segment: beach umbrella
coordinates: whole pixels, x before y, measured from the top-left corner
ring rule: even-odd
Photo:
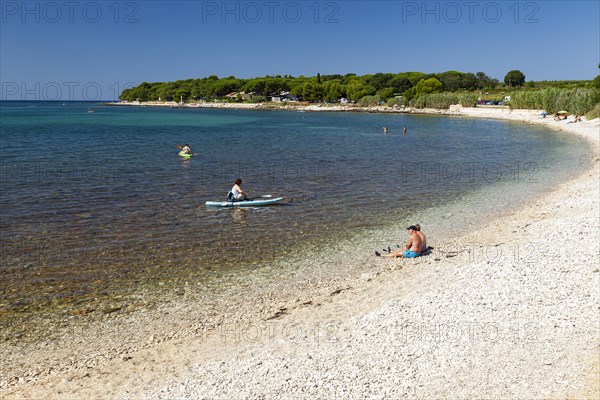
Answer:
[[[568,114],[568,112],[564,110],[560,111],[559,110],[558,114]]]

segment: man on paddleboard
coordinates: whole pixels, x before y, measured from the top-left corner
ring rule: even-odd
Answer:
[[[236,179],[235,183],[230,192],[234,200],[235,201],[248,200],[248,196],[246,192],[241,188],[242,180],[240,179]]]
[[[182,148],[181,153],[186,154],[192,154],[192,152],[188,144],[186,143],[184,147]]]

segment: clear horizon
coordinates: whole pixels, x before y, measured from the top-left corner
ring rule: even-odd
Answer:
[[[501,81],[509,70],[517,69],[524,73],[527,81],[560,80],[591,80],[597,75],[600,58],[600,3],[596,1],[540,1],[530,2],[484,1],[418,1],[330,1],[316,2],[294,1],[143,1],[81,2],[1,1],[0,62],[1,100],[115,100],[124,88],[144,82],[164,82],[211,76],[247,78],[275,75],[307,76],[354,73],[358,75],[414,71],[436,73],[453,70],[464,72],[482,72]]]

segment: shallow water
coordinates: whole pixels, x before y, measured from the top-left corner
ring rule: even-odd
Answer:
[[[497,212],[514,207],[568,177],[581,167],[588,151],[584,141],[524,124],[433,116],[346,113],[111,107],[90,103],[50,103],[2,102],[0,125],[1,188],[0,217],[2,251],[0,295],[0,323],[6,327],[15,316],[86,308],[119,296],[135,296],[139,288],[157,288],[161,284],[193,278],[208,292],[238,285],[253,276],[301,276],[306,265],[294,263],[289,271],[264,268],[277,260],[325,251],[380,229],[420,222],[435,234],[463,230]],[[268,194],[286,197],[283,205],[257,209],[207,209],[203,202],[223,199],[237,177],[244,179],[243,187],[255,196]],[[186,143],[201,156],[180,160],[176,146]],[[389,135],[383,135],[383,126],[389,126]],[[401,134],[405,125],[409,134]]]

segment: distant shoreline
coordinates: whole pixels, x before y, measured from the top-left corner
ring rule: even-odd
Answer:
[[[297,102],[267,103],[229,103],[207,102],[189,103],[165,102],[150,101],[146,102],[105,102],[104,104],[108,106],[158,107],[173,108],[190,108],[195,109],[199,108],[216,109],[266,110],[332,112],[357,112],[380,113],[421,114],[456,115],[461,115],[458,110],[461,106],[452,107],[448,110],[436,109],[421,109],[409,107],[390,107],[386,105],[367,107],[362,107],[352,104],[333,104]],[[485,107],[504,108],[509,109],[505,106],[487,106]]]
[[[151,107],[206,109],[259,110],[272,110],[306,112],[350,112],[392,114],[425,115],[431,115],[469,117],[518,121],[534,125],[543,125],[556,130],[563,130],[564,126],[574,122],[574,115],[569,115],[566,120],[555,121],[553,115],[541,116],[544,110],[520,109],[512,109],[507,106],[481,105],[474,107],[463,107],[459,105],[451,105],[449,109],[418,108],[408,107],[390,107],[386,105],[381,106],[363,107],[352,104],[323,104],[292,102],[282,103],[217,103],[205,102],[191,103],[163,102],[151,101],[149,102],[109,102],[103,104],[110,106]],[[584,115],[581,120],[587,124],[598,124],[599,119],[588,121]],[[587,135],[583,135],[595,145],[597,139],[591,138]]]

